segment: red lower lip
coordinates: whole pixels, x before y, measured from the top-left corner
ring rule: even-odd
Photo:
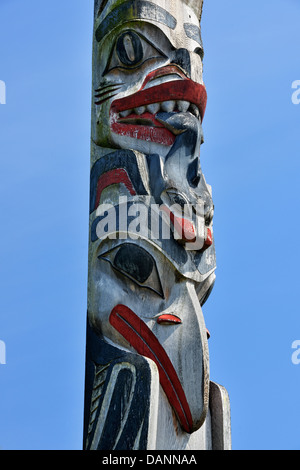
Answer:
[[[163,325],[175,325],[182,324],[182,322],[178,316],[171,314],[161,314],[157,319],[157,323]]]
[[[112,123],[111,128],[114,133],[124,136],[146,141],[153,142],[168,146],[173,145],[175,138],[174,134],[173,134],[160,123],[156,120],[154,116],[149,113],[145,113],[141,116],[133,115],[129,115],[126,119],[127,122],[122,122],[122,120],[117,121]],[[136,121],[130,124],[130,119],[134,119]],[[146,120],[148,121],[147,125],[141,123]],[[140,120],[141,124],[138,123]]]
[[[188,433],[192,433],[192,418],[189,406],[183,389],[176,372],[166,352],[156,337],[143,321],[130,309],[123,305],[117,305],[111,312],[109,320],[111,324],[134,348],[138,353],[154,361],[158,367],[161,386],[166,394],[170,403],[177,415],[179,421],[183,429]]]
[[[128,116],[126,120],[127,121],[134,117],[138,123],[122,122],[122,118],[119,117],[119,113],[123,111],[154,103],[175,100],[184,100],[196,105],[199,109],[202,121],[205,112],[207,97],[205,87],[188,79],[180,79],[161,84],[147,89],[143,89],[138,92],[127,97],[115,100],[112,104],[110,110],[112,131],[117,134],[143,140],[159,143],[165,145],[172,145],[175,139],[174,135],[160,123],[149,112],[140,116]],[[146,119],[150,121],[153,125],[143,125],[142,122]],[[139,119],[142,125],[138,124]]]

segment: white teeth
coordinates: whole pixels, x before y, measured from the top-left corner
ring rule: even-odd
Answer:
[[[145,112],[146,108],[145,106],[139,106],[141,107],[134,108],[135,113],[139,115],[143,114]]]
[[[173,100],[169,100],[159,103],[152,103],[145,106],[140,106],[133,109],[125,110],[120,113],[120,117],[125,118],[134,112],[136,115],[141,115],[147,111],[153,115],[157,114],[161,110],[167,112],[172,112],[175,110],[186,113],[190,108],[190,112],[197,117],[199,116],[199,111],[196,105],[191,105],[191,103],[187,101],[183,100],[179,100],[177,101]]]
[[[166,101],[161,103],[162,110],[166,112],[172,112],[174,110],[176,103],[177,102],[173,100],[171,101]]]
[[[188,109],[190,105],[190,103],[186,101],[180,100],[181,101],[177,101],[178,110],[181,112],[187,112]]]
[[[150,113],[154,115],[159,111],[160,107],[160,103],[155,103],[147,105],[147,109]]]
[[[120,116],[125,118],[126,117],[130,114],[131,114],[132,110],[130,109],[131,110],[127,110],[120,112]]]
[[[194,104],[191,104],[190,108],[190,112],[195,116],[198,118],[199,118],[200,114],[198,107]]]

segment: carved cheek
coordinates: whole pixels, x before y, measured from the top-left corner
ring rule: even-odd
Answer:
[[[94,106],[93,109],[95,116],[93,123],[92,131],[94,140],[97,145],[108,145],[110,142],[110,136],[111,132],[109,115],[111,103],[113,99],[112,97],[103,103]]]

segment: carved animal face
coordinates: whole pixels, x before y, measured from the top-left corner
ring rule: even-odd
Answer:
[[[203,293],[201,284],[196,276],[183,276],[164,253],[145,240],[136,242],[111,241],[107,240],[100,245],[92,264],[92,278],[90,283],[89,308],[90,322],[96,330],[101,331],[106,340],[147,357],[155,361],[160,373],[160,381],[166,395],[183,429],[189,433],[199,428],[205,419],[208,405],[209,367],[206,329],[200,304]]]
[[[202,78],[202,60],[203,52],[198,19],[192,10],[185,6],[185,17],[176,13],[170,1],[170,11],[147,1],[135,2],[126,1],[117,6],[106,6],[95,23],[94,72],[93,89],[94,93],[92,138],[97,145],[116,148],[131,148],[147,154],[155,153],[166,155],[170,147],[174,142],[174,136],[159,113],[177,113],[189,114],[202,121],[206,104],[206,94]]]

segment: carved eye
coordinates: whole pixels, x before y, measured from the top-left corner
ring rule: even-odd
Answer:
[[[110,263],[114,269],[130,279],[138,285],[152,290],[164,299],[164,296],[159,276],[154,258],[144,249],[134,244],[126,243],[114,249],[99,256],[98,258]]]
[[[165,56],[145,39],[135,32],[131,30],[124,32],[118,37],[114,46],[104,74],[115,68],[124,68],[128,69],[136,67],[143,63],[147,60],[153,58],[160,58]]]
[[[118,38],[116,46],[116,50],[118,57],[123,64],[129,66],[133,66],[137,64],[142,60],[143,56],[143,49],[142,45],[141,40],[137,34],[133,32],[129,31],[124,33]]]

